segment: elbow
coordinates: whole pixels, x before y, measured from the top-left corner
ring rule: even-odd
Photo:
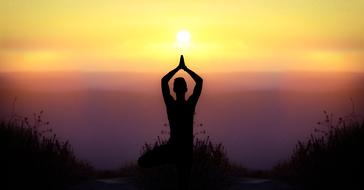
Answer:
[[[164,76],[161,80],[161,84],[164,85],[164,84],[168,84],[168,79],[165,77]]]
[[[167,81],[166,77],[162,77],[161,82],[162,83],[166,82]]]

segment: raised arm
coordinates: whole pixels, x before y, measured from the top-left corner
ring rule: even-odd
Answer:
[[[198,100],[202,90],[203,80],[200,76],[193,71],[188,68],[185,65],[184,60],[182,55],[181,58],[180,62],[182,62],[182,64],[180,64],[183,70],[187,72],[192,78],[195,82],[195,86],[192,94],[189,98],[188,101],[192,102],[192,103],[196,104]]]
[[[168,104],[173,101],[173,97],[171,96],[169,87],[168,83],[171,79],[178,71],[178,70],[181,69],[179,66],[172,70],[163,77],[161,81],[161,85],[163,97],[166,104]]]

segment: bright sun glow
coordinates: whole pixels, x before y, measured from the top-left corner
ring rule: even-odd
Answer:
[[[177,36],[178,46],[181,48],[185,48],[189,46],[190,40],[190,33],[188,31],[184,30],[181,31],[180,30],[177,34]]]
[[[253,1],[233,0],[200,1],[187,0],[182,2],[167,0],[152,1],[148,0],[129,1],[125,0],[92,1],[75,0],[71,1],[19,0],[0,0],[0,71],[48,71],[52,70],[107,71],[165,72],[166,66],[181,53],[196,63],[196,69],[206,72],[213,71],[223,72],[234,71],[294,71],[343,71],[364,72],[364,22],[359,22],[363,15],[364,0],[337,1],[329,0],[286,1],[262,0]]]

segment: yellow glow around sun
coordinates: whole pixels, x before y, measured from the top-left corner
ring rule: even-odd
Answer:
[[[186,30],[182,30],[177,33],[177,37],[178,47],[182,49],[183,50],[185,50],[190,44],[190,33]]]
[[[91,1],[77,0],[70,1],[20,0],[0,0],[0,71],[17,71],[40,70],[113,71],[164,72],[168,64],[182,54],[194,63],[195,68],[205,72],[267,71],[289,71],[293,70],[326,71],[364,71],[364,22],[359,22],[363,15],[364,0],[341,1],[323,0],[290,1],[260,0],[253,1],[231,0],[202,1],[186,0],[182,2],[166,0],[151,1],[147,0],[130,1],[124,0]]]

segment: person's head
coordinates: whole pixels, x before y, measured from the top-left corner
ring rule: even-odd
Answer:
[[[173,89],[176,94],[183,94],[187,92],[187,85],[185,79],[182,77],[177,77],[179,78],[175,78],[174,83]]]

